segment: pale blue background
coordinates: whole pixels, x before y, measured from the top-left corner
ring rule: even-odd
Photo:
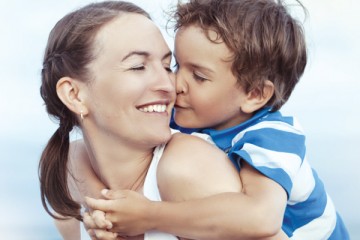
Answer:
[[[39,95],[40,75],[42,57],[49,31],[58,19],[71,10],[89,2],[88,0],[16,0],[8,1],[0,0],[0,145],[0,159],[1,163],[0,174],[0,239],[23,240],[60,239],[52,224],[52,220],[42,208],[39,196],[37,170],[38,160],[43,147],[56,128],[55,124],[48,118]],[[360,194],[360,178],[358,173],[360,156],[360,95],[360,83],[358,75],[360,64],[360,23],[358,16],[359,2],[354,0],[304,0],[303,2],[309,11],[309,16],[305,22],[309,51],[309,63],[302,81],[297,87],[291,99],[284,108],[284,112],[297,116],[307,133],[308,152],[310,162],[318,171],[350,231],[352,239],[360,239],[360,209],[358,205]],[[170,1],[153,0],[155,1],[134,1],[150,12],[158,23],[163,17],[159,7],[166,9]],[[172,47],[172,37],[167,35],[168,44]]]

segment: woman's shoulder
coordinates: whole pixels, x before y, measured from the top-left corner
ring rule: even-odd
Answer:
[[[239,176],[236,170],[228,159],[225,153],[205,140],[196,136],[180,133],[176,133],[170,140],[158,165],[157,174],[159,189],[163,200],[183,200],[196,198],[227,191],[238,191],[240,188],[240,183]]]
[[[208,135],[199,133],[195,134],[188,134],[177,132],[173,133],[171,138],[166,145],[164,152],[164,157],[168,160],[173,161],[177,164],[196,160],[202,163],[208,162],[212,159],[222,159],[227,158],[227,155],[217,147]]]
[[[195,174],[191,171],[197,171],[200,167],[196,167],[207,163],[215,158],[226,158],[226,155],[219,149],[216,146],[212,145],[205,140],[196,136],[191,135],[178,132],[173,134],[171,138],[167,144],[165,148],[159,164],[159,170],[164,169],[167,175],[170,171],[174,171],[173,175],[184,177],[190,175]]]

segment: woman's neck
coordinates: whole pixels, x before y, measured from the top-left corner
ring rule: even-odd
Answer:
[[[153,149],[149,148],[148,149],[132,148],[123,144],[115,144],[111,143],[105,144],[103,142],[95,141],[88,141],[88,139],[84,137],[85,142],[92,166],[96,174],[103,183],[110,189],[116,190],[121,189],[127,189],[142,192],[143,185],[153,156]]]

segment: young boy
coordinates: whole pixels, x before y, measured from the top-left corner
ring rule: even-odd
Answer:
[[[177,61],[177,95],[174,118],[179,127],[201,129],[200,132],[208,134],[216,145],[224,151],[239,170],[241,179],[247,178],[241,172],[243,165],[249,165],[265,177],[258,181],[267,181],[267,188],[261,190],[270,192],[268,200],[270,208],[273,200],[283,195],[287,196],[287,201],[283,201],[285,210],[283,221],[279,223],[277,218],[273,224],[282,224],[282,230],[292,239],[349,239],[347,231],[321,181],[306,159],[305,138],[297,122],[291,117],[283,117],[279,110],[288,99],[304,71],[307,59],[305,42],[302,27],[287,12],[286,8],[280,2],[276,3],[271,0],[213,0],[207,1],[191,0],[187,3],[178,5],[175,17],[176,22],[175,57]],[[250,191],[239,197],[225,195],[217,197],[171,204],[164,202],[153,204],[124,193],[112,192],[104,195],[109,199],[126,196],[128,202],[153,208],[143,213],[125,212],[126,204],[120,198],[117,203],[100,201],[89,199],[89,206],[112,214],[113,231],[128,233],[141,232],[152,228],[194,238],[200,236],[194,228],[203,233],[214,228],[221,232],[232,232],[235,238],[241,238],[251,228],[256,236],[256,227],[261,228],[262,222],[252,227],[246,224],[261,215],[266,203],[254,197]],[[194,220],[185,224],[189,213],[193,214]],[[205,239],[217,239],[210,235]],[[281,212],[281,207],[272,210]],[[92,222],[88,227],[96,227]],[[132,228],[138,223],[136,231]],[[216,220],[214,216],[219,216],[220,220]],[[130,217],[136,218],[131,222]]]

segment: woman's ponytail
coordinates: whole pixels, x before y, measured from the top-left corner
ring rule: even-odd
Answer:
[[[51,212],[49,204],[56,213],[68,217],[74,217],[81,221],[80,209],[80,205],[73,200],[70,194],[67,181],[68,173],[68,169],[67,165],[68,161],[69,143],[69,134],[73,127],[70,123],[65,125],[61,123],[59,127],[48,142],[41,156],[39,166],[40,190],[42,203],[46,211],[53,217],[59,219],[58,216]]]

